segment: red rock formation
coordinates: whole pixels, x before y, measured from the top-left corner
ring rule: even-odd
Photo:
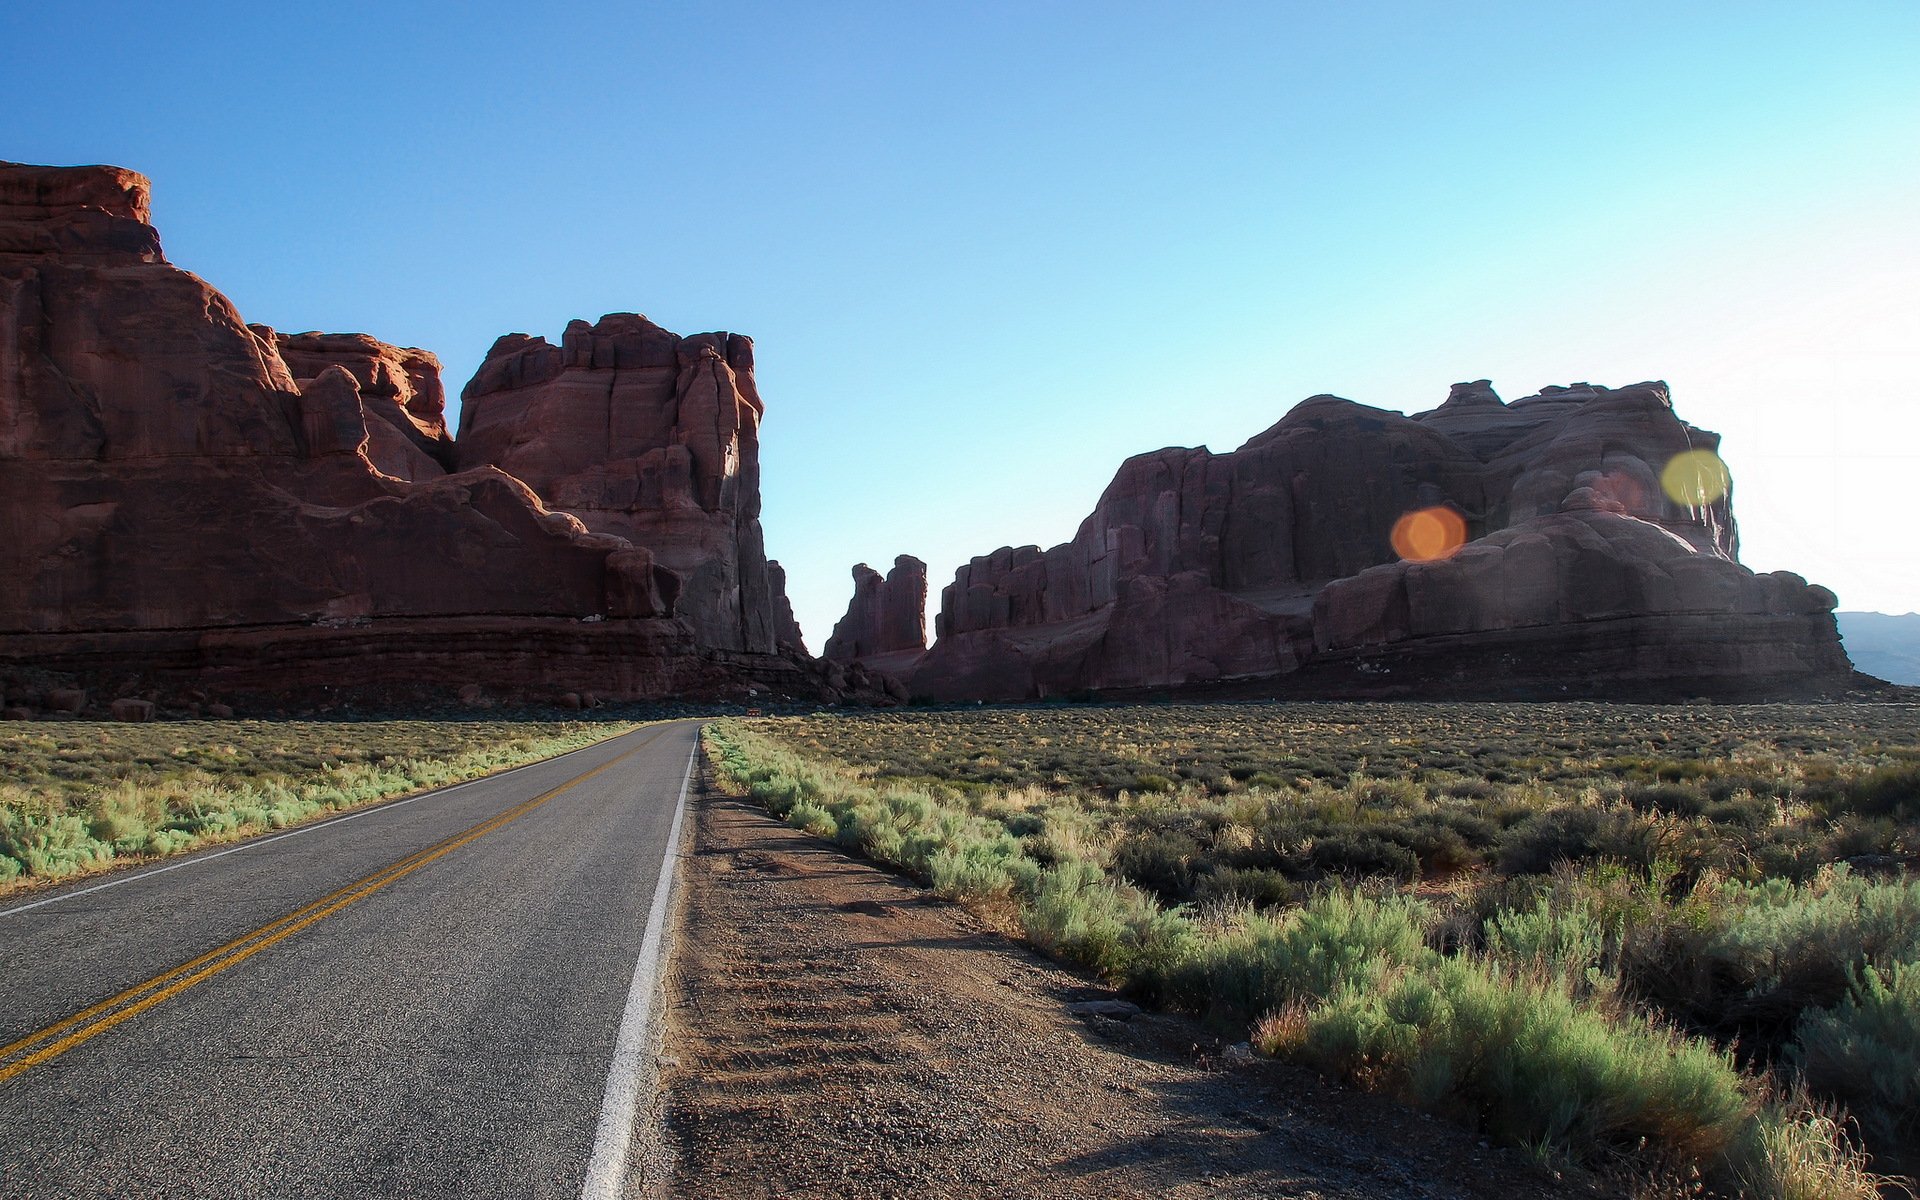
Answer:
[[[787,583],[784,569],[778,561],[769,559],[767,563],[768,578],[773,601],[773,613],[776,644],[784,650],[789,649],[804,654],[805,645],[803,632],[797,622],[787,592]]]
[[[862,562],[853,568],[855,591],[847,611],[825,646],[824,658],[849,663],[890,655],[915,654],[926,649],[925,607],[927,595],[926,564],[913,556],[901,555],[885,578]]]
[[[369,436],[368,457],[382,473],[411,481],[445,475],[453,463],[453,441],[445,425],[445,399],[439,359],[427,351],[392,346],[363,334],[279,334],[258,324],[250,328],[276,346],[300,388],[305,389],[331,365],[346,369],[357,386]]]
[[[1832,629],[1832,595],[1790,575],[1756,576],[1739,565],[1730,494],[1691,508],[1673,501],[1659,485],[1660,470],[1681,451],[1717,448],[1719,438],[1675,418],[1664,385],[1552,388],[1508,406],[1482,381],[1456,386],[1441,407],[1411,418],[1328,396],[1310,398],[1232,454],[1174,448],[1128,459],[1072,541],[1051,549],[1005,548],[963,566],[943,595],[936,644],[910,671],[913,692],[940,699],[1011,699],[1081,692],[1214,685],[1295,675],[1349,694],[1383,690],[1393,655],[1431,658],[1444,643],[1450,663],[1471,663],[1478,643],[1520,646],[1501,679],[1540,694],[1557,689],[1745,693],[1838,686],[1850,670]],[[1470,541],[1448,560],[1430,563],[1398,562],[1388,535],[1403,515],[1438,506],[1456,513]],[[1473,672],[1449,680],[1426,670],[1429,689],[1473,691]],[[1678,630],[1699,628],[1692,618],[1713,618],[1712,636],[1680,647]],[[1368,670],[1346,679],[1331,664],[1365,661]]]
[[[219,292],[166,262],[148,216],[146,179],[118,168],[0,167],[0,664],[61,670],[134,669],[217,678],[256,689],[439,682],[644,696],[748,687],[756,677],[829,697],[804,659],[775,657],[759,537],[751,433],[758,414],[745,338],[673,339],[675,413],[602,411],[602,420],[663,421],[669,436],[653,460],[682,500],[698,514],[663,518],[660,544],[615,535],[653,530],[632,496],[582,505],[599,528],[554,507],[492,458],[521,463],[548,488],[596,476],[582,449],[559,438],[516,453],[512,403],[478,390],[493,452],[464,457],[446,438],[436,360],[356,335],[281,335],[245,324]],[[607,443],[598,478],[619,476],[635,438]],[[679,572],[697,542],[722,564]],[[606,378],[562,364],[552,377],[604,385]],[[526,368],[532,355],[490,362],[483,375]],[[561,474],[538,472],[541,446]]]
[[[702,642],[729,649],[772,653],[776,642],[774,597],[759,522],[758,424],[763,408],[754,382],[751,340],[739,334],[715,333],[680,338],[636,314],[609,314],[597,324],[570,322],[559,348],[540,338],[516,334],[501,338],[464,392],[455,463],[464,469],[490,463],[526,482],[548,505],[573,513],[593,532],[615,535],[651,549],[658,562],[681,575],[684,613]]]

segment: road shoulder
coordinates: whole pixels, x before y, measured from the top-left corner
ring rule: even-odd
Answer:
[[[657,1147],[673,1158],[671,1183],[655,1187],[679,1197],[834,1196],[1181,1196],[1417,1197],[1513,1200],[1589,1193],[1461,1130],[1276,1062],[1228,1067],[1219,1042],[1187,1019],[1144,1013],[1122,1020],[1069,1013],[1069,1004],[1109,995],[907,881],[777,822],[751,803],[719,794],[709,784],[693,797],[693,843],[682,869],[679,937],[670,970]]]

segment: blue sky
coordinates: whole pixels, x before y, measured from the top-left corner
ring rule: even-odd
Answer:
[[[1920,4],[1887,3],[733,5],[110,5],[73,1],[0,8],[9,101],[0,111],[0,157],[47,163],[113,162],[148,173],[169,258],[222,288],[249,319],[288,329],[354,330],[440,353],[455,393],[499,333],[558,334],[568,319],[631,309],[682,333],[725,328],[754,335],[768,410],[763,448],[768,549],[787,564],[802,625],[817,650],[850,592],[849,565],[920,554],[939,588],[968,555],[1068,538],[1125,455],[1175,443],[1230,449],[1318,391],[1412,412],[1436,404],[1452,381],[1489,376],[1509,399],[1551,383],[1668,378],[1682,416],[1725,435],[1749,566],[1798,569],[1855,608],[1920,609],[1920,555],[1912,552],[1920,411]]]

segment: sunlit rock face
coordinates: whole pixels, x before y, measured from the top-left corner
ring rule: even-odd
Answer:
[[[272,341],[303,392],[330,366],[338,366],[353,377],[366,418],[368,459],[384,474],[410,481],[446,475],[453,464],[453,441],[445,422],[445,398],[439,358],[421,349],[395,347],[363,334],[281,334],[257,325],[249,327]]]
[[[449,437],[437,359],[357,334],[282,334],[244,322],[222,294],[166,261],[148,217],[148,180],[116,167],[52,168],[0,163],[0,663],[195,676],[256,690],[407,683],[483,684],[535,695],[558,690],[621,696],[740,692],[768,679],[794,693],[833,698],[802,652],[775,653],[776,605],[760,545],[756,434],[759,411],[747,339],[724,334],[678,339],[635,316],[570,327],[565,347],[505,338],[474,384],[473,445]]]
[[[1833,595],[1787,573],[1757,576],[1739,565],[1729,480],[1674,469],[1703,461],[1718,472],[1717,437],[1675,417],[1665,384],[1554,387],[1507,405],[1486,380],[1456,385],[1441,406],[1411,417],[1329,396],[1313,396],[1231,454],[1172,448],[1128,459],[1070,543],[1002,549],[964,565],[943,593],[934,647],[906,669],[912,692],[940,699],[1003,699],[1138,689],[1211,687],[1306,694],[1675,695],[1783,694],[1843,687],[1851,674],[1832,627]]]
[[[558,348],[542,338],[516,334],[499,339],[462,395],[461,428],[453,456],[459,468],[493,465],[526,482],[550,506],[576,515],[588,529],[647,546],[657,562],[679,575],[683,614],[703,643],[734,650],[772,653],[777,641],[775,602],[760,525],[758,426],[763,410],[755,385],[751,339],[721,332],[680,338],[637,314],[610,314],[594,324],[571,321]]]
[[[885,656],[912,655],[926,649],[925,609],[927,596],[926,563],[910,555],[901,555],[885,577],[862,562],[853,568],[854,594],[846,614],[836,626],[823,652],[827,659],[845,663],[877,660]]]

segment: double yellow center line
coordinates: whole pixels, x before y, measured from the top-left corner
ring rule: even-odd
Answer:
[[[440,858],[516,820],[565,791],[608,770],[647,747],[660,736],[661,730],[625,753],[562,784],[197,957],[0,1049],[0,1084],[59,1055],[275,945]]]

